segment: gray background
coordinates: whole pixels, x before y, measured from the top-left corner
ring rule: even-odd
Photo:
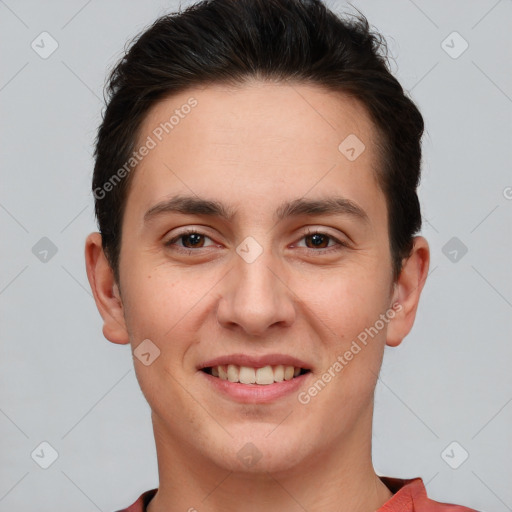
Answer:
[[[0,377],[0,511],[110,511],[130,505],[142,492],[159,484],[149,410],[136,381],[129,347],[111,344],[102,337],[102,324],[87,283],[83,254],[85,236],[95,229],[91,188],[93,139],[101,116],[103,84],[107,71],[120,56],[127,40],[178,3],[165,1],[77,0],[48,2],[0,0],[0,41],[2,52],[0,84],[2,173],[0,221],[2,235],[0,276],[1,338]],[[512,412],[511,331],[512,293],[511,250],[512,176],[510,171],[512,102],[511,44],[512,0],[453,1],[369,0],[353,2],[386,37],[393,57],[392,69],[426,117],[423,177],[420,193],[425,221],[423,232],[432,248],[431,270],[414,329],[399,348],[388,349],[376,394],[374,460],[378,474],[410,478],[421,475],[432,498],[496,512],[512,510]],[[31,48],[32,40],[48,52],[52,44],[45,31],[58,42],[58,49],[45,60]],[[51,452],[42,442],[47,441],[59,454],[47,470],[39,465],[51,462]],[[327,2],[336,11],[346,10],[346,3]],[[51,240],[58,252],[52,252],[43,236]]]

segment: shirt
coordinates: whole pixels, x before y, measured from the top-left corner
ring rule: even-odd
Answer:
[[[392,497],[375,512],[477,512],[476,510],[463,506],[452,504],[442,503],[428,499],[425,487],[421,478],[406,479],[402,479],[387,477],[380,477],[386,486],[394,493]],[[157,488],[144,492],[130,507],[116,512],[146,512],[146,507],[157,492]]]

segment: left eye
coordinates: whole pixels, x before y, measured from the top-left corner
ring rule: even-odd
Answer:
[[[333,236],[323,232],[319,231],[307,231],[303,236],[301,240],[306,240],[306,247],[305,247],[307,251],[312,251],[316,253],[325,253],[333,251],[337,251],[349,247],[349,245]],[[333,245],[325,245],[326,243],[329,244],[329,241],[333,241]],[[308,245],[312,243],[312,247]]]

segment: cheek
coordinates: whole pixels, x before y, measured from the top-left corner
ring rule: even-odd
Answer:
[[[303,299],[310,311],[310,318],[318,318],[322,321],[316,324],[320,330],[317,334],[319,343],[322,343],[326,355],[322,359],[323,373],[330,373],[324,377],[329,381],[328,390],[323,399],[338,403],[350,403],[354,406],[366,404],[371,398],[382,360],[385,343],[387,323],[381,319],[381,315],[386,313],[388,305],[388,282],[384,279],[378,279],[379,274],[383,273],[376,264],[373,268],[369,265],[359,271],[353,266],[346,272],[333,273],[321,279],[311,277],[309,281],[302,289],[311,291]]]
[[[144,267],[144,262],[134,263],[133,268],[139,268],[138,274],[132,273],[127,280],[125,307],[125,317],[131,341],[134,347],[144,339],[150,339],[159,347],[167,367],[177,369],[188,351],[200,338],[199,326],[205,324],[213,307],[212,300],[215,285],[224,273],[220,272],[194,272],[190,269],[173,267],[169,263]]]
[[[182,318],[191,307],[190,303],[193,299],[187,291],[191,288],[186,286],[185,282],[168,273],[163,273],[159,267],[145,269],[143,263],[134,263],[132,267],[139,269],[136,273],[132,272],[127,277],[123,302],[125,310],[125,317],[131,339],[135,343],[142,339],[154,339],[157,344],[176,324],[178,319]]]
[[[341,345],[355,337],[364,329],[374,324],[387,307],[390,282],[382,276],[382,266],[365,264],[363,265],[351,265],[344,268],[328,269],[322,274],[318,272],[298,276],[294,288],[302,290],[300,298],[308,308],[322,323],[326,330],[331,330],[331,335],[337,339]]]

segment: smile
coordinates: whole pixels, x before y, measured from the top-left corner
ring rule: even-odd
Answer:
[[[289,365],[277,365],[273,366],[269,365],[263,367],[257,368],[232,364],[204,367],[202,371],[214,377],[234,383],[264,385],[269,385],[280,382],[292,380],[294,378],[309,372],[309,370]]]

